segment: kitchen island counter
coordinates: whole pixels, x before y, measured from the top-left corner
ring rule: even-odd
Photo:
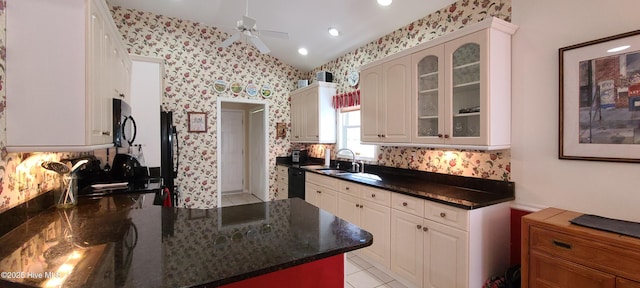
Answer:
[[[321,263],[332,273],[343,273],[342,253],[372,245],[372,235],[354,225],[297,198],[246,205],[209,209],[170,208],[153,205],[154,194],[126,194],[96,198],[82,198],[78,206],[69,210],[51,208],[26,222],[0,238],[0,287],[38,287],[63,283],[64,287],[184,287],[199,286],[214,287],[232,283],[233,287],[242,287],[243,282]],[[313,272],[324,268],[313,266]]]

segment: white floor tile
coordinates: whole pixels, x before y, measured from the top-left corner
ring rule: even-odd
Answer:
[[[346,281],[355,288],[373,288],[384,284],[386,284],[366,270],[365,270],[346,276]]]
[[[354,287],[347,282],[345,280],[344,287],[345,288],[356,288]]]
[[[380,287],[389,288],[408,288],[397,280],[395,280],[390,282]]]
[[[368,269],[374,266],[360,257],[359,256],[355,256],[349,259],[364,269]]]
[[[344,267],[345,275],[349,275],[360,271],[364,270],[363,268],[348,259],[347,259],[344,264]]]
[[[370,272],[370,273],[378,278],[384,283],[390,282],[396,279],[394,279],[394,278],[385,273],[381,271],[377,268],[376,267],[372,267],[366,270]]]

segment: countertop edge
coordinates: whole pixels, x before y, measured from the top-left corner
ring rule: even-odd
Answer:
[[[467,202],[467,204],[463,204],[449,201],[435,197],[431,197],[410,192],[379,185],[371,182],[355,179],[348,177],[343,177],[320,172],[314,169],[305,168],[304,165],[299,167],[307,172],[311,172],[316,174],[350,182],[371,187],[418,198],[443,204],[467,210],[472,210],[481,208],[501,203],[515,200],[515,195],[509,195],[488,201],[480,202],[472,202],[460,199],[458,200]],[[288,167],[292,167],[292,164],[278,163],[276,165]],[[462,187],[458,187],[444,184],[439,184],[454,187],[461,189],[471,189]]]
[[[367,242],[348,248],[338,249],[307,257],[303,259],[299,259],[282,264],[280,264],[249,272],[230,277],[217,281],[206,283],[198,284],[189,287],[211,287],[208,285],[213,285],[217,286],[230,284],[266,274],[283,270],[297,266],[313,262],[319,260],[343,254],[352,251],[367,247],[373,245],[373,238]]]

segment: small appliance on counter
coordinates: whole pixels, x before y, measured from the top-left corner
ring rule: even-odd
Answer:
[[[116,154],[113,161],[111,170],[111,174],[114,180],[130,180],[135,179],[144,178],[148,177],[148,172],[144,174],[145,167],[140,165],[139,161],[133,156],[129,154]]]
[[[308,160],[308,154],[307,150],[301,149],[295,149],[293,150],[292,151],[291,162],[294,164],[306,163]]]

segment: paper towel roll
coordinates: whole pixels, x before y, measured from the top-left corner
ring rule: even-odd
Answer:
[[[324,166],[327,167],[331,166],[330,165],[330,150],[331,149],[327,148],[325,150],[325,162]]]

